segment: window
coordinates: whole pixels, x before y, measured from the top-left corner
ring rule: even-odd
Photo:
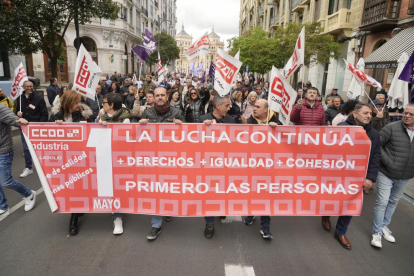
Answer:
[[[132,26],[133,22],[133,9],[131,6],[129,12],[130,23]]]
[[[338,10],[338,1],[340,0],[329,0],[328,15],[331,15],[337,12]]]
[[[136,10],[136,34],[139,36],[141,36],[141,27],[140,27],[141,25],[140,14],[138,10]]]

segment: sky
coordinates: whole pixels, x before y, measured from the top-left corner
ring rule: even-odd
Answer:
[[[183,22],[185,31],[193,37],[193,42],[204,34],[206,31],[211,32],[213,25],[214,27],[214,32],[218,34],[225,43],[225,50],[227,50],[228,44],[226,40],[238,35],[239,28],[240,0],[208,0],[204,1],[198,0],[177,0],[177,7],[176,11],[177,21],[176,27],[177,33],[181,31]]]

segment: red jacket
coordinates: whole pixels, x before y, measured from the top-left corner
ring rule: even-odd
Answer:
[[[302,107],[300,110],[297,106],[297,104],[294,105],[290,116],[292,122],[296,125],[325,125],[325,112],[323,106],[317,101],[315,101],[315,103],[313,107],[311,107],[304,98]]]

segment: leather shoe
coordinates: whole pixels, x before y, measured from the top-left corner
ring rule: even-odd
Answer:
[[[77,224],[79,215],[76,213],[72,213],[71,216],[70,220],[69,233],[71,235],[77,235],[78,231],[78,227]]]
[[[336,233],[334,237],[338,240],[342,247],[344,247],[344,248],[349,250],[352,249],[352,246],[350,242],[346,237],[345,235],[338,235]]]
[[[322,225],[323,227],[326,231],[330,231],[331,229],[331,224],[329,216],[328,218],[322,217]]]

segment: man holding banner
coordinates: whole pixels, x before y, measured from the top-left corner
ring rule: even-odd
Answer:
[[[372,116],[372,110],[370,105],[366,104],[357,104],[353,113],[349,116],[345,122],[338,124],[341,125],[362,126],[366,132],[367,135],[371,141],[371,147],[366,178],[364,182],[364,190],[368,190],[372,187],[372,183],[376,181],[378,173],[381,154],[380,141],[379,134],[372,126],[371,120]],[[340,245],[346,249],[352,249],[352,245],[345,235],[352,218],[352,216],[340,216],[337,223],[334,237],[339,241]],[[330,231],[331,225],[329,216],[322,217],[322,226],[326,231]]]

